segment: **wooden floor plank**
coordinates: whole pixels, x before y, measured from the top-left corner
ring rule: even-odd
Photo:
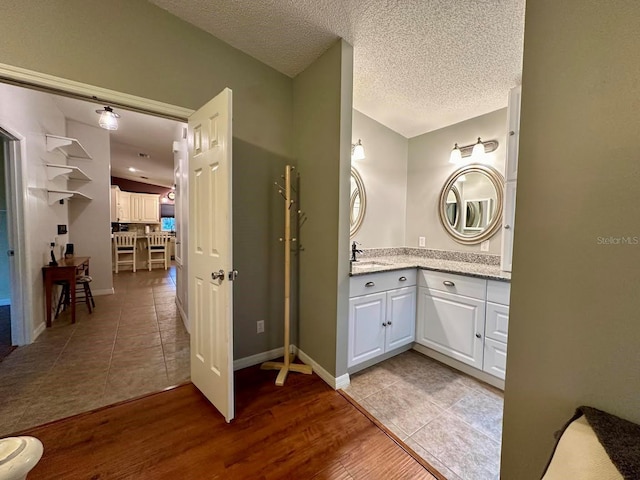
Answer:
[[[273,385],[276,372],[262,371],[257,366],[236,373],[237,418],[229,425],[223,418],[191,384],[158,394],[21,432],[41,438],[45,448],[44,456],[30,475],[29,479],[178,479],[273,480],[285,478],[349,480],[434,479],[429,473],[381,430],[339,394],[331,389],[315,375],[292,375],[283,388]]]

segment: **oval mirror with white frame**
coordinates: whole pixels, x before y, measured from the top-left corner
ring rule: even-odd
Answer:
[[[353,237],[362,225],[366,211],[366,193],[362,179],[358,171],[352,167],[351,170],[350,203],[350,236]]]
[[[439,210],[441,223],[449,235],[457,242],[469,245],[481,243],[495,234],[500,229],[503,206],[503,195],[504,179],[498,171],[489,166],[472,164],[456,170],[446,181],[441,192]]]

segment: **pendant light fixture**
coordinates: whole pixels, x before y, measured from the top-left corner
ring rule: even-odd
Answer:
[[[120,115],[114,112],[112,108],[106,105],[103,109],[96,110],[96,113],[100,114],[99,122],[99,126],[107,130],[118,130],[118,118],[120,118]]]
[[[352,154],[351,156],[352,160],[360,160],[365,159],[365,155],[364,148],[362,144],[360,138],[356,144],[352,144]]]
[[[449,163],[456,165],[458,165],[462,163],[462,153],[456,142],[451,152],[450,156]]]

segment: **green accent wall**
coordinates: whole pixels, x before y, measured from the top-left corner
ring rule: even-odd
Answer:
[[[349,230],[348,205],[350,173],[350,146],[351,140],[353,48],[343,40],[339,40],[308,68],[294,79],[294,115],[296,156],[301,177],[300,194],[300,207],[308,217],[301,230],[300,237],[303,248],[299,260],[299,324],[298,347],[332,375],[337,377],[346,373],[346,350],[349,283]]]
[[[636,0],[605,2],[574,0],[535,0],[526,4],[521,131],[506,386],[501,479],[539,479],[555,442],[554,434],[580,405],[591,405],[640,424],[640,294],[640,252],[638,219],[640,215],[640,163],[638,157],[640,113],[640,3]]]

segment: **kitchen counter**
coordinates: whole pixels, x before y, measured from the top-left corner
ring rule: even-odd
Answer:
[[[415,255],[391,255],[367,256],[360,257],[357,262],[352,262],[352,267],[351,276],[365,275],[371,273],[390,271],[411,268],[417,268],[435,271],[458,274],[500,281],[510,281],[511,277],[511,272],[502,271],[499,265],[442,259]]]

